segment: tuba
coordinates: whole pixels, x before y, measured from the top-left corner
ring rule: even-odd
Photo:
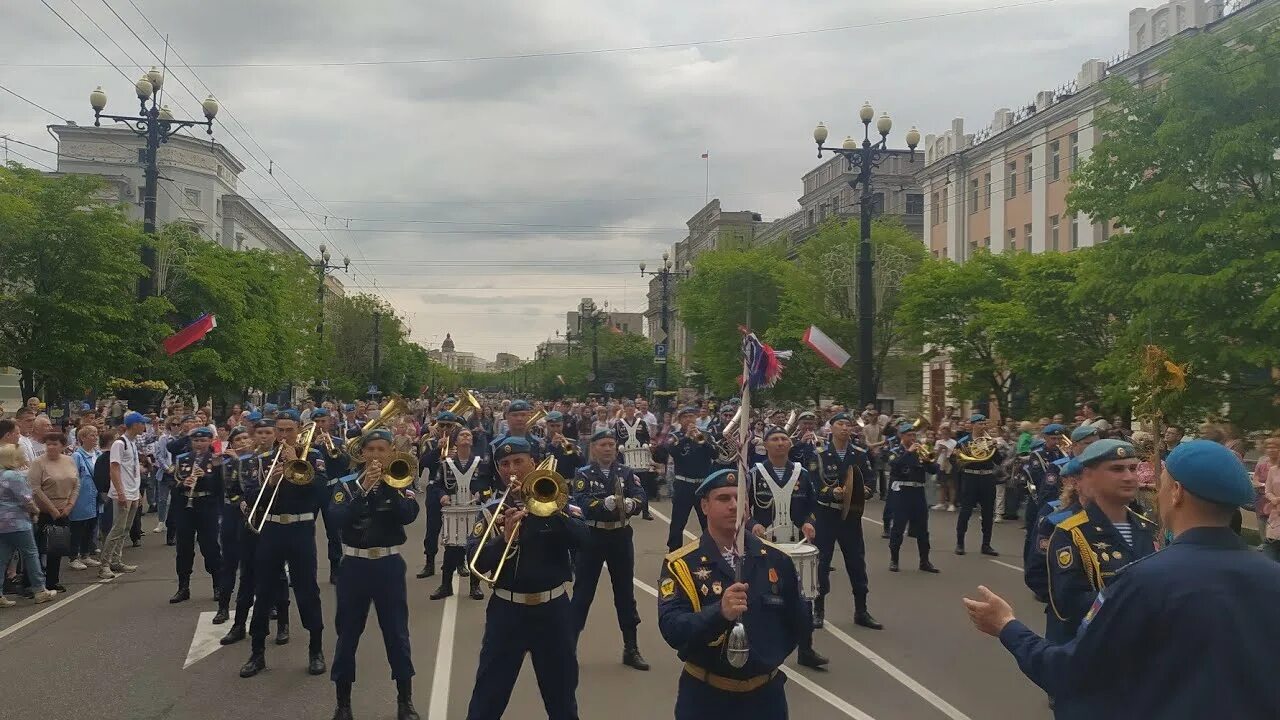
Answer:
[[[521,479],[517,491],[524,500],[524,508],[532,515],[539,517],[550,517],[563,510],[568,505],[569,495],[568,482],[555,471],[556,459],[551,455]],[[496,585],[508,558],[513,555],[513,547],[519,536],[521,523],[517,523],[512,532],[511,539],[507,541],[497,566],[491,574],[486,575],[475,566],[485,546],[494,531],[498,518],[512,505],[508,505],[514,486],[509,486],[493,510],[487,525],[479,540],[478,547],[468,565],[474,577],[487,583],[491,586]]]
[[[361,446],[366,436],[373,430],[389,428],[395,418],[408,414],[410,410],[402,397],[397,395],[392,397],[387,402],[380,410],[378,415],[368,422],[361,430],[360,435],[347,440],[344,447],[346,453],[351,460],[353,464],[363,464]]]

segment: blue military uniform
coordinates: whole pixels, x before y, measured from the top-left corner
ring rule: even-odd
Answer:
[[[981,550],[984,555],[997,556],[998,552],[991,548],[997,480],[997,469],[1003,460],[999,449],[987,460],[965,460],[959,455],[972,441],[972,436],[965,436],[957,444],[957,452],[953,457],[959,468],[959,481],[960,509],[958,513],[956,535],[956,554],[965,555],[965,539],[971,515],[976,506],[980,511],[982,543]],[[970,417],[972,423],[984,422],[987,418],[980,413]]]
[[[324,523],[327,546],[327,555],[330,570],[329,579],[330,584],[334,584],[343,559],[340,523],[332,515],[329,499],[330,491],[319,505]],[[324,455],[326,473],[329,478],[329,490],[332,490],[340,478],[348,474],[349,460],[343,451],[346,439],[335,436],[331,436],[335,451],[330,455],[318,438],[313,445]],[[328,409],[319,408],[312,412],[312,421],[329,416]],[[322,431],[317,428],[317,433],[326,431]]]
[[[1035,525],[1031,543],[1024,558],[1024,582],[1039,602],[1048,604],[1048,566],[1046,561],[1050,538],[1056,525],[1080,510],[1082,506],[1077,496],[1069,505],[1063,506],[1061,499],[1053,499],[1041,505],[1034,521]],[[1074,458],[1063,458],[1055,462],[1061,482],[1078,475],[1082,468]],[[1052,613],[1046,608],[1047,613]]]
[[[222,584],[224,603],[229,600],[238,568],[240,584],[236,595],[232,627],[220,642],[225,646],[244,639],[250,610],[254,604],[259,536],[249,528],[246,516],[259,496],[262,478],[272,459],[272,453],[252,453],[237,461],[232,461],[230,469],[224,462],[223,473],[230,478],[226,488],[227,501],[224,508],[223,523],[224,551],[224,579]],[[287,577],[282,569],[274,596],[277,616],[277,645],[287,644],[289,637],[289,587]],[[236,549],[236,567],[228,567],[228,546]],[[235,540],[228,545],[226,538],[228,531],[234,532]]]
[[[709,439],[703,442],[697,442],[680,430],[674,430],[656,459],[662,463],[668,455],[674,463],[675,481],[672,490],[672,514],[667,543],[668,550],[673,551],[683,545],[683,534],[690,512],[696,512],[700,527],[705,531],[706,519],[695,497],[696,488],[710,474],[717,453],[709,435],[703,434]],[[691,414],[696,415],[696,411],[689,406],[680,410],[679,417]]]
[[[427,490],[425,503],[428,523],[428,565],[433,564],[443,524],[443,498],[448,497],[451,504],[456,506],[465,503],[474,508],[487,502],[494,492],[490,484],[491,473],[488,459],[474,454],[464,462],[455,453],[453,457],[447,458],[440,462]],[[465,546],[446,545],[444,549],[441,583],[429,598],[438,600],[453,595],[452,579],[455,571],[462,577],[470,576],[466,563],[466,553]],[[470,589],[469,594],[472,599],[483,599],[478,578],[470,577]]]
[[[588,540],[576,551],[572,606],[576,632],[580,634],[585,626],[603,566],[607,562],[617,618],[624,642],[624,664],[646,670],[648,666],[638,652],[637,627],[640,622],[634,595],[634,576],[635,564],[633,536],[630,520],[644,508],[645,493],[635,472],[615,460],[609,467],[603,467],[597,462],[592,462],[578,471],[572,482],[571,503],[582,510],[588,529]],[[592,437],[592,442],[612,435],[606,430]]]
[[[862,517],[865,504],[866,484],[874,475],[867,451],[851,441],[842,450],[831,442],[816,457],[818,465],[814,487],[815,546],[820,550],[818,574],[819,596],[814,602],[814,624],[819,627],[823,624],[825,616],[825,598],[830,592],[830,576],[835,549],[838,543],[850,582],[856,606],[865,612],[869,587],[866,569]],[[836,491],[841,488],[852,473],[852,495],[847,516],[843,512],[843,495]],[[842,419],[848,420],[848,416],[842,413],[832,418],[832,422]]]
[[[443,524],[439,492],[433,496],[428,490],[426,501],[426,530],[424,538],[424,549],[425,561],[424,568],[416,577],[423,578],[435,575],[435,559],[439,549],[439,541]],[[443,448],[442,439],[429,437],[423,445],[419,461],[420,466],[432,483],[440,478],[444,459],[441,455]],[[450,448],[454,447],[454,440],[459,429],[462,419],[453,413],[447,411],[437,414],[436,423],[445,427],[450,436]],[[479,469],[488,474],[489,469],[487,464]],[[489,482],[487,475],[481,475],[485,483]],[[476,447],[473,434],[473,452]]]
[[[1280,566],[1251,550],[1227,526],[1201,526],[1182,531],[1166,549],[1125,566],[1095,597],[1074,639],[1062,646],[1040,638],[1018,620],[1007,623],[998,636],[1028,678],[1057,699],[1056,716],[1061,720],[1117,718],[1159,718],[1163,720],[1199,720],[1203,718],[1280,718],[1280,691],[1261,674],[1275,659],[1274,639],[1280,636],[1280,617],[1274,610],[1280,598]],[[1199,504],[1229,509],[1251,501],[1253,492],[1245,467],[1230,450],[1209,440],[1196,440],[1174,449],[1165,463],[1169,476]]]
[[[208,450],[198,455],[190,451],[175,456],[171,482],[175,489],[171,496],[169,520],[175,527],[177,548],[175,560],[178,588],[170,603],[186,601],[190,596],[189,584],[194,562],[195,547],[198,542],[205,569],[213,579],[215,598],[221,598],[221,552],[218,527],[223,493],[222,474],[214,471],[212,450]],[[208,428],[197,428],[191,432],[191,437],[211,439],[213,434]],[[195,482],[194,488],[187,488],[183,485],[197,470],[202,474]]]
[[[917,452],[909,451],[900,443],[891,452],[889,461],[890,479],[890,495],[887,502],[892,505],[891,515],[892,519],[889,544],[891,559],[890,570],[897,572],[899,565],[899,553],[905,534],[916,539],[918,549],[920,569],[927,572],[938,572],[929,559],[930,543],[928,526],[929,510],[925,495],[926,473],[938,474],[941,470],[936,462],[925,462]],[[908,432],[912,430],[909,424],[900,427],[900,432]]]
[[[807,604],[800,597],[795,566],[786,554],[749,534],[744,537],[744,556],[727,558],[706,531],[699,539],[668,554],[661,570],[658,608],[660,633],[685,664],[679,681],[674,716],[677,720],[720,718],[774,720],[787,717],[785,678],[778,669],[811,627]],[[737,580],[737,564],[741,564],[741,581],[748,584],[748,609],[741,617],[750,645],[746,663],[739,669],[728,663],[725,646],[734,624],[720,613],[720,597]],[[722,470],[709,477],[699,490],[700,495],[717,487],[732,487],[736,481],[736,471]]]
[[[367,491],[361,487],[362,473],[346,475],[332,486],[330,502],[334,519],[341,530],[345,560],[337,582],[336,643],[330,679],[338,686],[338,707],[350,706],[350,686],[356,681],[356,649],[365,627],[370,605],[376,609],[392,678],[398,684],[399,718],[418,717],[411,704],[409,685],[414,674],[409,637],[406,580],[406,566],[399,549],[406,539],[405,527],[417,518],[419,507],[411,490],[399,491],[380,482]],[[391,432],[379,429],[366,436],[365,443],[374,440],[392,441]]]
[[[474,688],[466,717],[470,720],[498,720],[503,717],[526,654],[532,655],[535,673],[549,720],[577,720],[576,691],[578,680],[575,624],[567,588],[572,572],[570,550],[581,547],[589,540],[585,522],[563,511],[545,518],[530,515],[523,520],[511,555],[497,579],[488,605]],[[506,544],[498,527],[483,546],[479,543],[491,513],[498,509],[496,497],[481,510],[468,545],[467,556],[475,559],[475,569],[485,573],[495,572]],[[532,454],[531,444],[523,438],[507,438],[495,448],[493,460],[495,464],[510,454]],[[522,507],[518,498],[510,500],[508,507]]]

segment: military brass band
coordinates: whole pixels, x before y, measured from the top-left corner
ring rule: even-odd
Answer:
[[[176,455],[167,477],[184,499],[175,508],[178,589],[170,602],[188,601],[195,548],[200,548],[218,606],[214,624],[232,623],[221,644],[251,641],[240,675],[247,679],[267,670],[266,641],[271,619],[276,621],[275,646],[289,644],[290,591],[307,638],[306,673],[329,674],[335,688],[335,718],[350,718],[356,651],[371,608],[375,608],[396,690],[397,718],[418,718],[412,699],[405,528],[425,509],[424,562],[418,578],[441,576],[428,597],[438,601],[456,594],[455,578],[466,578],[465,598],[488,601],[468,719],[502,718],[527,653],[531,656],[546,715],[554,720],[577,718],[578,646],[605,568],[619,630],[621,664],[641,672],[651,669],[640,649],[634,522],[655,519],[649,507],[670,464],[671,519],[657,587],[659,632],[683,661],[675,717],[775,718],[786,714],[781,662],[796,650],[798,664],[819,670],[830,664],[813,642],[829,611],[872,631],[884,628],[871,614],[862,521],[867,499],[879,490],[884,498],[891,571],[898,572],[904,539],[914,538],[921,572],[938,573],[931,559],[925,481],[948,459],[962,477],[956,551],[963,554],[970,516],[980,511],[981,551],[990,556],[995,487],[1002,456],[981,415],[947,459],[923,438],[930,425],[922,418],[888,427],[837,411],[823,425],[813,411],[776,411],[760,426],[741,405],[726,404],[705,421],[694,407],[682,407],[665,435],[629,403],[588,436],[568,435],[565,416],[515,399],[504,410],[505,431],[490,437],[480,428],[481,402],[469,391],[400,443],[394,427],[413,412],[403,398],[393,398],[365,422],[315,409],[305,424],[292,409],[232,431],[220,453],[211,451],[212,431],[195,429],[185,452]],[[1050,425],[1042,442],[1017,465],[1015,484],[1029,502],[1025,552],[1028,586],[1046,602],[1051,638],[1069,639],[1084,612],[1084,599],[1109,576],[1106,561],[1082,579],[1055,570],[1045,559],[1092,538],[1079,496],[1071,494],[1073,467],[1067,460],[1095,438]],[[336,642],[331,666],[325,661],[316,525],[322,519],[336,598]],[[829,607],[833,559],[838,548],[852,593],[852,607]],[[697,517],[700,535],[690,544],[681,537],[691,514]],[[740,553],[733,547],[734,527],[742,518],[746,534]],[[744,508],[731,490],[745,485]],[[1134,533],[1147,532],[1142,519],[1135,518]]]

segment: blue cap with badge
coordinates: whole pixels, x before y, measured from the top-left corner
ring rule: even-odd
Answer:
[[[559,411],[552,411],[547,413],[545,420],[549,423],[559,423],[564,421],[563,413]]]
[[[1071,457],[1064,457],[1052,462],[1059,468],[1059,476],[1064,478],[1074,476],[1079,474],[1083,467],[1077,458]]]
[[[779,434],[790,437],[785,428],[775,425],[766,429],[762,438],[766,441],[772,436]]]
[[[590,438],[591,443],[606,439],[616,439],[613,431],[606,429],[601,429],[593,433]]]
[[[532,447],[527,439],[520,437],[506,437],[493,451],[493,461],[496,463],[509,456],[519,454],[532,454]]]
[[[834,424],[835,422],[842,421],[850,421],[851,423],[851,418],[847,412],[841,412],[837,413],[830,418],[830,423]]]
[[[1056,423],[1052,423],[1045,426],[1042,432],[1043,436],[1061,435],[1065,433],[1065,428],[1062,424]]]
[[[1099,463],[1118,460],[1138,459],[1134,446],[1127,442],[1113,439],[1104,439],[1093,443],[1080,454],[1077,459],[1083,467],[1090,467]]]
[[[363,448],[370,442],[374,440],[381,440],[386,441],[389,445],[393,440],[393,434],[390,429],[383,427],[379,427],[362,434],[360,441],[360,447]]]
[[[698,414],[698,409],[691,406],[687,406],[680,409],[677,415],[679,417],[686,415],[692,414],[694,415]]]
[[[342,406],[342,412],[347,413],[355,412],[356,408],[354,404],[347,403]]]
[[[206,427],[196,427],[189,434],[190,439],[212,439],[214,435],[213,431]]]
[[[459,416],[452,412],[448,411],[442,411],[437,415],[436,420],[437,423],[444,423],[461,424],[462,420]]]
[[[1081,441],[1089,437],[1098,435],[1099,429],[1090,424],[1085,423],[1073,430],[1070,435],[1070,438],[1073,443]]]
[[[296,423],[300,421],[299,413],[295,410],[291,409],[287,409],[278,412],[275,419],[278,424],[281,421],[292,421]]]
[[[973,423],[978,422],[982,422],[987,420],[987,418],[984,414],[980,413],[974,413],[969,417],[969,422]]]
[[[737,487],[737,473],[736,469],[722,469],[711,474],[699,485],[695,491],[695,496],[699,498],[705,497],[712,491],[720,488]]]
[[[311,418],[314,419],[328,417],[330,413],[327,408],[317,408],[311,412]]]
[[[1225,446],[1209,440],[1197,439],[1179,445],[1171,451],[1165,461],[1165,468],[1170,476],[1193,495],[1213,503],[1230,507],[1244,506],[1254,501],[1254,491],[1247,470],[1237,455]]]
[[[532,411],[532,407],[526,400],[520,399],[516,399],[511,402],[507,409],[508,412],[521,412]]]
[[[899,434],[902,434],[910,432],[916,433],[917,429],[911,422],[903,422],[897,426],[897,430]]]

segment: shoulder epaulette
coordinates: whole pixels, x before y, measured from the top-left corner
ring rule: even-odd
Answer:
[[[1065,509],[1054,512],[1048,515],[1047,519],[1050,524],[1056,526],[1060,523],[1073,515],[1073,511],[1070,509]]]
[[[700,540],[695,540],[667,554],[664,558],[669,562],[673,562],[692,552],[694,550],[700,545]]]
[[[1082,509],[1061,522],[1057,523],[1057,527],[1063,530],[1071,530],[1084,524],[1089,521],[1088,515],[1086,511]]]

